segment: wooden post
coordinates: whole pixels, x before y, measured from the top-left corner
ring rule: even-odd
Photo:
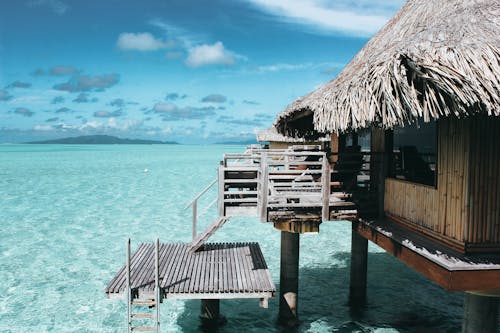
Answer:
[[[299,234],[282,231],[281,234],[281,249],[280,272],[280,286],[279,321],[286,326],[296,326],[298,323],[298,290],[299,258]]]
[[[349,293],[349,301],[350,305],[355,307],[364,305],[366,301],[367,267],[368,245],[368,241],[357,233],[357,222],[353,222],[352,227],[351,250],[350,284]]]
[[[224,161],[221,161],[218,170],[218,211],[219,217],[225,216],[225,205],[224,200],[225,196],[224,194],[225,190],[224,173],[225,165]]]
[[[267,222],[268,195],[269,187],[268,189],[269,177],[269,172],[267,158],[267,153],[263,153],[261,156],[261,161],[260,165],[261,165],[260,193],[257,195],[261,197],[259,201],[260,203],[260,216],[262,222]]]
[[[330,145],[331,153],[334,153],[333,154],[330,159],[330,163],[335,166],[336,162],[338,161],[339,143],[339,136],[335,133],[331,135],[331,143]]]
[[[393,130],[386,130],[378,128],[372,128],[371,133],[371,149],[370,166],[371,170],[370,171],[371,187],[377,191],[377,205],[378,217],[380,218],[384,217],[384,204],[385,182],[386,177],[393,174],[392,166],[393,138]]]
[[[197,201],[196,199],[193,203],[192,207],[193,209],[192,226],[192,237],[193,241],[196,237],[197,233]]]
[[[321,177],[322,183],[322,221],[326,221],[330,220],[329,207],[329,203],[331,190],[330,185],[331,174],[330,169],[330,165],[328,160],[326,154],[323,155],[322,174],[322,179]]]
[[[491,332],[493,333],[498,331],[498,298],[493,297],[481,296],[469,293],[466,292],[464,298],[464,309],[462,333]]]
[[[202,299],[201,301],[200,318],[202,322],[202,325],[211,326],[215,326],[223,324],[226,321],[224,317],[220,315],[220,299]]]
[[[161,292],[160,288],[159,271],[159,261],[160,243],[158,238],[157,237],[155,244],[155,292],[156,314],[156,332],[159,333],[160,331],[160,312]]]
[[[130,274],[131,266],[130,245],[131,241],[129,237],[127,240],[126,253],[126,291],[127,313],[127,332],[131,332],[132,323],[131,320],[131,304],[132,300],[131,293],[131,279],[130,277],[131,273]]]

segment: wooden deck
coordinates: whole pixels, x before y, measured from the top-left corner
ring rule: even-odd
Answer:
[[[276,288],[272,281],[265,261],[258,243],[211,243],[205,244],[196,252],[189,251],[189,244],[183,243],[161,243],[159,253],[160,283],[162,298],[181,299],[217,299],[240,298],[256,298],[266,300],[274,296]],[[131,257],[131,279],[132,293],[138,298],[145,298],[154,297],[154,245],[150,243],[142,243]],[[108,298],[123,298],[126,285],[126,269],[124,265],[104,290]]]
[[[477,291],[500,290],[500,254],[463,254],[442,245],[414,231],[402,227],[393,222],[385,220],[367,221],[361,220],[354,226],[359,234],[365,238],[375,243],[391,254],[439,285],[448,290],[465,291]]]

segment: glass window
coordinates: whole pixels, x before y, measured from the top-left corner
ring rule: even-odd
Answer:
[[[437,166],[437,126],[435,121],[426,123],[420,122],[401,128],[394,129],[394,160],[393,171],[396,178],[427,185],[436,186]]]

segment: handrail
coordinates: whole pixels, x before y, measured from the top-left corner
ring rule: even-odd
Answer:
[[[156,317],[155,319],[156,321],[156,332],[159,333],[160,331],[160,308],[161,298],[160,300],[161,294],[160,288],[159,265],[159,259],[160,245],[159,238],[157,238],[155,242],[155,285],[154,289],[155,293]]]
[[[193,207],[192,228],[192,235],[193,241],[196,237],[197,233],[197,203],[198,199],[208,191],[218,180],[217,178],[216,178],[199,193],[184,209],[184,210],[190,207],[191,206]]]
[[[131,293],[131,265],[130,246],[131,242],[130,238],[127,239],[126,254],[126,290],[125,288],[127,307],[127,332],[131,332],[132,328],[131,315],[131,304],[132,300]]]
[[[204,194],[216,183],[218,179],[216,178],[208,185],[192,200],[184,209],[185,210],[191,206]]]

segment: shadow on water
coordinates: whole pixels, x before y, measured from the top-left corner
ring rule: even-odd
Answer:
[[[329,267],[304,267],[300,268],[299,313],[301,324],[295,330],[277,325],[278,303],[278,294],[269,303],[269,309],[258,308],[258,300],[221,300],[221,312],[227,319],[227,323],[217,329],[201,327],[199,319],[200,300],[187,301],[177,323],[184,332],[356,332],[458,332],[461,328],[463,294],[458,292],[448,292],[426,279],[386,253],[369,253],[368,262],[368,277],[367,304],[363,307],[354,309],[348,305],[349,281],[349,269],[350,253],[345,252],[333,254],[332,261],[345,264]],[[279,276],[272,276],[275,281],[279,281]]]

